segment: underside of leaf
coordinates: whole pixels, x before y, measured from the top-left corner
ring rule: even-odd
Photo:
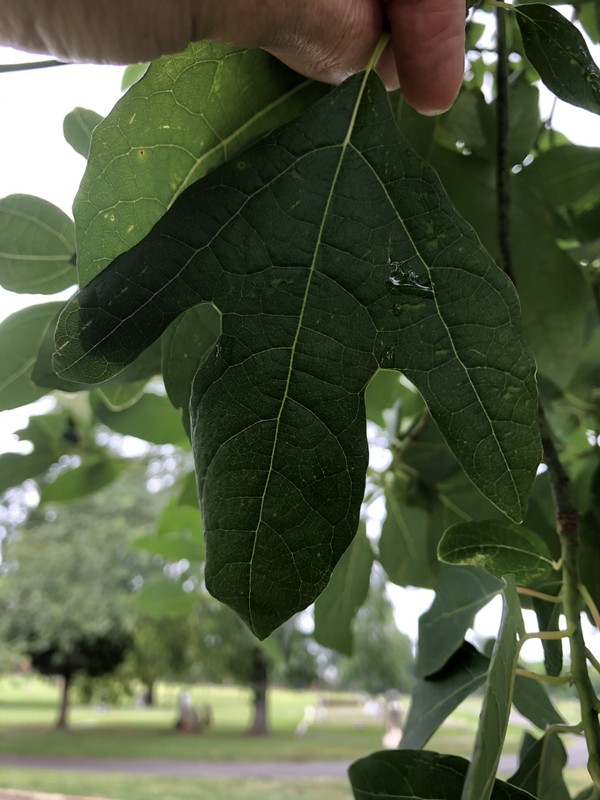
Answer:
[[[516,520],[521,518],[539,459],[534,366],[521,329],[517,297],[511,283],[486,254],[471,228],[456,214],[433,171],[401,140],[384,87],[373,73],[354,76],[291,123],[185,191],[145,239],[117,259],[69,304],[58,325],[55,367],[60,375],[100,382],[115,374],[152,343],[179,314],[201,302],[212,302],[222,315],[221,336],[195,377],[191,400],[191,426],[207,545],[206,581],[211,592],[237,610],[260,638],[317,597],[356,531],[368,459],[364,403],[365,388],[378,367],[401,369],[420,390],[446,440],[472,481],[491,501]]]

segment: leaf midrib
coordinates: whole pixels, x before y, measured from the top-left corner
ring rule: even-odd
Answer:
[[[346,134],[340,145],[340,154],[325,206],[321,223],[317,237],[310,266],[296,330],[290,353],[290,359],[284,391],[276,421],[273,443],[268,471],[262,496],[252,547],[249,563],[248,596],[248,617],[251,627],[255,629],[252,610],[252,598],[253,566],[258,538],[258,532],[263,522],[264,505],[273,471],[275,456],[279,439],[279,432],[283,412],[289,396],[289,392],[297,346],[307,306],[309,295],[325,227],[342,166],[353,133],[357,115],[360,107],[367,82],[371,71],[366,69],[356,99]]]

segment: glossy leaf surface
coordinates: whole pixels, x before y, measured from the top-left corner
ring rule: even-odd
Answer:
[[[261,637],[316,597],[354,534],[363,491],[367,452],[364,430],[364,388],[377,367],[401,369],[420,390],[433,416],[472,481],[506,513],[520,519],[539,457],[533,365],[520,328],[518,303],[510,282],[496,267],[447,200],[435,176],[399,139],[387,95],[375,74],[353,77],[297,120],[185,192],[143,242],[111,264],[63,313],[57,334],[56,371],[67,377],[105,381],[143,351],[180,313],[200,302],[213,302],[222,314],[222,334],[213,354],[197,373],[192,396],[192,430],[207,540],[207,584],[215,595],[235,608]],[[488,309],[485,326],[481,326],[481,307]]]
[[[600,72],[591,55],[582,35],[568,19],[556,10],[543,3],[535,3],[517,8],[517,19],[527,57],[538,72],[546,86],[562,100],[600,114]]]
[[[505,521],[488,520],[479,522],[457,524],[448,529],[440,541],[438,548],[438,557],[448,564],[480,566],[499,579],[507,574],[513,574],[518,584],[526,585],[543,577],[552,570],[552,558],[543,540],[530,530]]]

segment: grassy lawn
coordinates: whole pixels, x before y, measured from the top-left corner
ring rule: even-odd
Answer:
[[[158,688],[156,708],[140,709],[125,705],[103,712],[91,706],[73,706],[70,731],[58,732],[53,729],[59,690],[49,682],[32,677],[0,678],[0,753],[6,755],[159,759],[283,761],[353,760],[381,748],[382,722],[353,711],[335,712],[327,723],[314,724],[303,738],[294,734],[306,706],[316,704],[317,693],[272,689],[270,698],[271,736],[267,740],[245,736],[250,716],[250,693],[238,687],[200,686],[190,690],[196,705],[210,703],[213,713],[213,725],[201,736],[183,736],[173,730],[180,687],[164,685]],[[178,779],[107,774],[86,774],[0,767],[0,786],[69,794],[92,795],[123,800],[209,798],[216,800],[252,800],[269,797],[291,800],[310,797],[314,800],[349,800],[352,794],[344,781],[306,779],[302,781],[253,779]],[[428,749],[470,757],[481,701],[473,696],[459,707],[429,743]],[[511,721],[504,752],[517,753],[524,727]],[[578,790],[589,783],[584,767],[568,770],[569,786]],[[577,718],[574,702],[564,701],[558,704],[568,720]]]
[[[0,768],[0,786],[24,790],[108,798],[112,800],[209,800],[264,800],[271,797],[280,800],[351,800],[352,794],[346,781],[319,779],[308,779],[300,781],[255,779],[182,779],[102,774],[20,770]]]

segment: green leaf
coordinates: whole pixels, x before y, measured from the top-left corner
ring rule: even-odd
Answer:
[[[128,383],[109,385],[105,385],[98,389],[98,392],[107,407],[113,411],[120,411],[130,407],[140,400],[144,392],[148,381],[145,380]]]
[[[443,536],[438,547],[438,558],[448,564],[480,566],[499,579],[507,574],[513,574],[518,584],[527,585],[547,575],[553,564],[550,554],[543,540],[530,530],[506,521],[487,520],[469,523],[460,523],[451,527]]]
[[[179,582],[163,577],[144,584],[133,598],[133,604],[137,611],[155,618],[177,617],[189,615],[198,598],[197,592],[186,592]]]
[[[513,579],[507,576],[504,592],[504,606],[499,635],[493,650],[483,703],[478,725],[472,761],[468,770],[461,800],[489,800],[493,795],[494,781],[504,743],[512,703],[513,689],[518,656],[517,635],[522,632],[523,627],[519,602]]]
[[[429,418],[416,437],[412,437],[402,448],[402,461],[410,467],[418,471],[425,479],[434,483],[444,482],[459,472],[460,466],[434,422]],[[477,492],[470,481],[464,481],[470,491]]]
[[[66,140],[75,151],[87,159],[90,149],[91,144],[92,132],[103,119],[101,115],[89,109],[78,107],[66,115],[63,124],[63,133]]]
[[[479,567],[457,567],[443,566],[440,571],[440,575],[436,590],[436,596],[431,608],[419,619],[419,645],[416,668],[416,676],[423,677],[433,675],[441,669],[462,644],[465,632],[473,623],[475,615],[497,594],[502,590],[504,583],[491,576]]]
[[[570,205],[578,205],[582,207],[597,199],[600,195],[600,148],[584,147],[573,145],[563,145],[542,153],[527,167],[523,170],[522,179],[533,192],[547,205],[557,208]]]
[[[386,91],[374,73],[355,75],[298,119],[186,191],[142,243],[113,262],[63,313],[57,335],[56,370],[66,378],[107,379],[148,346],[181,312],[202,301],[212,301],[222,314],[222,334],[214,351],[196,374],[192,398],[192,429],[207,541],[207,586],[219,598],[232,605],[261,637],[318,596],[356,529],[367,462],[363,390],[377,367],[400,369],[417,386],[452,449],[473,482],[507,514],[520,519],[540,456],[533,363],[520,327],[518,302],[510,280],[499,271],[444,195],[434,173],[399,139]]]
[[[95,416],[101,422],[120,434],[132,436],[157,444],[177,443],[182,444],[186,441],[186,435],[181,423],[180,416],[172,406],[167,398],[161,395],[145,393],[137,402],[120,411],[113,411],[98,399],[92,400],[92,404]]]
[[[45,503],[69,501],[83,497],[98,491],[112,482],[130,465],[123,459],[108,458],[104,455],[94,455],[82,459],[80,466],[62,473],[51,483],[45,485],[42,489],[40,502]]]
[[[543,730],[549,725],[566,723],[564,719],[555,708],[542,684],[534,680],[518,674],[515,679],[513,698],[513,704],[520,713],[538,727]]]
[[[386,517],[383,524],[379,544],[379,559],[388,577],[392,582],[402,586],[416,586],[430,588],[434,586],[439,566],[436,559],[435,546],[428,534],[429,516],[426,510],[419,506],[408,504],[402,494],[402,490],[398,481],[394,481],[385,489],[386,507]]]
[[[467,760],[459,757],[428,752],[403,750],[378,752],[353,763],[348,770],[355,800],[431,800],[461,800],[463,785],[469,764]],[[493,784],[490,800],[532,800],[532,795],[497,779]]]
[[[73,441],[67,437],[68,427],[68,421],[63,414],[49,414],[30,417],[27,428],[17,432],[16,436],[22,441],[29,441],[33,446],[33,452],[25,455],[14,453],[5,453],[0,455],[0,493],[12,487],[18,486],[28,479],[35,478],[46,472],[49,467],[58,460],[63,453],[73,451]]]
[[[162,373],[166,391],[173,406],[183,411],[183,425],[189,425],[189,407],[192,383],[195,374],[215,343],[220,333],[220,317],[213,305],[203,304],[186,312],[173,322],[161,338],[162,346]]]
[[[424,404],[420,394],[413,388],[408,387],[400,374],[394,370],[380,369],[374,374],[365,391],[366,417],[384,429],[393,425],[398,418],[414,418],[423,410]],[[392,434],[396,436],[396,429]]]
[[[411,704],[400,744],[401,749],[421,749],[447,718],[461,703],[484,683],[490,660],[468,643],[464,642],[460,647],[437,673],[426,678],[417,680],[412,692]]]
[[[562,611],[562,604],[558,603],[550,603],[533,597],[533,607],[537,617],[539,631],[557,631],[559,628],[559,622]],[[544,667],[547,675],[554,676],[560,675],[563,665],[563,657],[562,642],[559,640],[541,640],[544,653]]]
[[[314,608],[314,637],[318,643],[351,657],[353,650],[353,641],[352,622],[358,610],[363,604],[368,594],[373,558],[373,554],[366,533],[366,526],[361,522],[357,533],[351,545],[342,556],[332,573],[331,579],[322,594],[317,598]]]
[[[175,531],[162,535],[147,535],[136,538],[132,544],[137,548],[158,555],[168,561],[174,562],[185,559],[191,562],[203,562],[205,553],[202,539],[191,535],[187,532]]]
[[[521,762],[516,773],[508,779],[509,783],[530,792],[537,800],[570,800],[570,796],[564,781],[562,772],[567,762],[567,753],[559,737],[553,734],[547,734],[540,738],[529,748]]]
[[[518,23],[527,57],[536,70],[547,87],[562,100],[596,113],[600,113],[600,71],[593,60],[583,37],[574,25],[559,12],[542,2],[516,8]]]
[[[235,156],[267,132],[290,120],[329,89],[323,85],[309,81],[281,65],[261,50],[237,50],[222,44],[201,42],[192,45],[181,53],[161,58],[149,65],[143,79],[133,85],[96,130],[87,168],[74,204],[76,225],[79,281],[83,287],[114,258],[141,240],[171,205],[184,188]]]
[[[38,350],[48,328],[63,304],[58,302],[30,306],[13,314],[0,323],[0,351],[2,355],[0,362],[0,411],[15,408],[32,402],[48,393],[48,389],[37,386],[32,379],[32,372],[37,356]]]
[[[0,199],[0,285],[8,290],[21,293],[53,294],[76,284],[74,229],[73,223],[65,213],[50,203],[38,197],[16,194]]]
[[[55,349],[55,344],[54,340],[57,321],[61,310],[65,304],[60,304],[59,309],[52,321],[48,326],[39,348],[36,361],[32,371],[32,380],[37,386],[71,392],[88,389],[92,386],[87,382],[68,381],[57,375],[52,368],[52,360]],[[140,381],[146,383],[148,379],[160,373],[161,365],[161,341],[159,340],[146,350],[122,372],[102,384],[103,394],[107,386],[126,386],[130,383],[139,384],[134,390],[137,394]],[[126,394],[131,399],[130,389],[125,388],[120,396],[121,401]],[[110,405],[114,404],[115,395],[110,394]]]
[[[160,537],[175,532],[186,532],[201,540],[203,532],[201,517],[197,505],[197,500],[192,506],[181,503],[180,499],[172,499],[165,507],[159,519],[156,531],[156,535]]]
[[[144,77],[144,76],[148,70],[149,64],[147,63],[136,64],[129,65],[124,69],[121,85],[121,90],[124,92]]]
[[[589,334],[588,318],[593,313],[593,301],[588,282],[582,271],[557,244],[553,217],[528,186],[524,170],[512,180],[512,241],[515,273],[522,307],[523,321],[540,372],[562,388],[568,385],[577,363],[577,358]],[[483,243],[493,255],[497,251],[497,238],[493,165],[475,156],[466,157],[437,148],[432,162],[458,209],[475,228]],[[599,225],[594,221],[596,234]]]

